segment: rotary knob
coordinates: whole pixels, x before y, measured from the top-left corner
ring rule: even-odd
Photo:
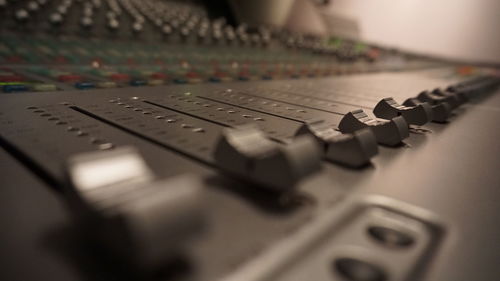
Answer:
[[[20,9],[16,11],[14,16],[16,21],[22,23],[27,22],[29,20],[30,16],[28,12],[24,9]]]
[[[36,12],[38,11],[40,7],[38,3],[35,1],[30,1],[27,6],[28,10],[31,12]]]
[[[132,26],[132,31],[137,34],[138,33],[140,33],[143,29],[143,24],[141,22],[137,22],[137,20]]]
[[[173,30],[171,26],[167,24],[165,24],[164,26],[163,24],[162,31],[163,35],[168,36],[172,34]]]
[[[61,14],[57,13],[52,13],[49,18],[49,22],[50,22],[52,26],[60,26],[63,21],[63,16]]]
[[[109,20],[107,26],[109,30],[114,31],[118,30],[120,26],[120,24],[118,20],[114,18],[113,18]]]
[[[85,29],[90,29],[92,27],[93,23],[93,22],[92,18],[85,16],[81,18],[80,23],[81,27]]]

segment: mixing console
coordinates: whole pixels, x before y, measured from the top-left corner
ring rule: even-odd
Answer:
[[[224,19],[209,19],[202,7],[181,2],[141,1],[9,1],[4,3],[0,42],[0,59],[4,65],[1,77],[4,92],[67,90],[73,88],[84,90],[89,89],[134,86],[152,86],[173,83],[222,82],[236,80],[259,80],[325,76],[346,73],[416,68],[426,67],[436,63],[428,59],[350,40],[338,38],[325,39],[261,27],[252,29],[243,24],[236,27],[226,24]]]
[[[500,179],[494,169],[500,165],[498,142],[500,102],[497,88],[500,84],[499,69],[455,63],[343,38],[325,38],[268,27],[229,24],[224,18],[212,18],[206,8],[196,1],[124,0],[62,0],[0,1],[0,165],[2,169],[0,199],[2,260],[0,279],[11,280],[102,280],[338,280],[361,281],[409,280],[496,280],[498,252],[488,246],[498,239],[498,206]],[[462,208],[470,200],[475,208]]]

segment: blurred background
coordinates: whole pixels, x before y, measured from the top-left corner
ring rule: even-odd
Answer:
[[[255,0],[251,1],[239,0],[229,0],[230,5],[238,21],[252,24],[261,23],[277,26],[286,26],[292,30],[326,35],[331,34],[399,48],[425,54],[438,56],[456,60],[500,64],[500,1],[496,0],[331,0]]]

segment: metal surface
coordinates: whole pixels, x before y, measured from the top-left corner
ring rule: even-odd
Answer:
[[[2,228],[0,240],[2,244],[0,280],[48,279],[53,280],[123,279],[174,280],[306,280],[341,280],[332,268],[332,259],[342,254],[366,256],[369,261],[382,263],[390,280],[496,280],[500,274],[499,222],[500,176],[496,171],[500,164],[499,126],[500,112],[500,92],[479,96],[457,109],[446,124],[431,123],[410,129],[410,137],[397,147],[379,146],[379,154],[365,167],[354,170],[323,160],[322,172],[298,184],[299,193],[292,198],[283,198],[219,171],[210,153],[211,143],[223,128],[243,123],[247,116],[274,140],[287,143],[306,119],[321,116],[337,125],[342,115],[326,111],[321,105],[307,104],[281,96],[269,96],[275,103],[292,109],[273,109],[264,104],[258,109],[255,101],[265,101],[259,87],[279,87],[326,100],[327,84],[337,85],[338,97],[352,98],[351,106],[358,105],[368,111],[383,97],[392,96],[398,101],[417,95],[419,91],[449,84],[456,80],[436,77],[435,73],[422,71],[394,74],[389,73],[357,75],[341,78],[211,85],[175,86],[11,95],[0,95],[0,133],[3,150],[0,158],[2,170],[1,209]],[[116,146],[135,145],[156,175],[167,177],[189,172],[204,176],[208,187],[206,204],[209,219],[208,232],[192,243],[180,259],[156,275],[137,276],[99,256],[75,235],[70,214],[58,189],[64,177],[63,162],[74,153],[104,149],[108,143]],[[360,222],[368,220],[372,210],[392,213],[395,220],[412,220],[418,240],[417,247],[401,256],[372,240]],[[255,97],[252,101],[214,94],[229,89],[245,91],[245,97]],[[203,102],[214,103],[212,108],[225,107],[222,113],[211,113],[211,107],[202,112]],[[168,128],[167,118],[176,118],[175,128],[162,134],[160,128]],[[119,102],[126,103],[142,111],[126,110]],[[204,129],[204,133],[192,132],[198,127]],[[78,135],[78,131],[85,131],[88,135]],[[200,105],[179,98],[200,102]],[[102,140],[93,144],[91,138]],[[63,119],[66,124],[55,125]]]

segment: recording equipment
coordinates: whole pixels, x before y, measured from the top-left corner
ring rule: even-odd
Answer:
[[[0,135],[1,199],[0,210],[2,257],[0,276],[2,280],[285,280],[338,280],[361,281],[418,280],[495,280],[500,276],[498,247],[500,199],[499,153],[500,109],[498,68],[458,63],[346,38],[314,36],[266,26],[234,25],[223,18],[212,18],[203,4],[193,1],[126,0],[0,1]]]

